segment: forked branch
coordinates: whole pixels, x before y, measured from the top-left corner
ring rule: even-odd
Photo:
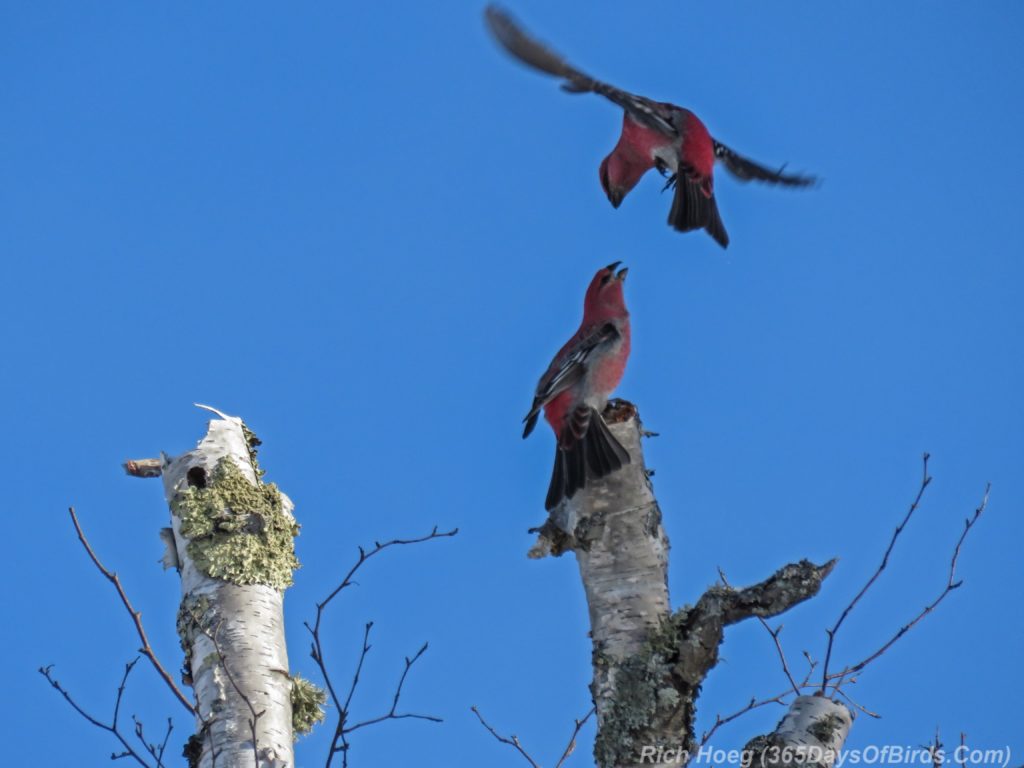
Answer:
[[[172,727],[170,719],[168,719],[168,729],[162,745],[158,747],[148,745],[143,738],[142,724],[133,716],[136,734],[142,741],[146,750],[156,761],[152,764],[147,762],[131,744],[125,735],[121,732],[119,720],[121,705],[129,676],[138,661],[138,657],[125,664],[125,669],[116,693],[111,720],[107,723],[90,714],[74,700],[70,694],[52,674],[53,664],[38,669],[54,689],[58,691],[73,709],[91,724],[113,735],[122,746],[122,751],[111,753],[111,761],[129,757],[144,768],[165,768],[162,758]]]
[[[326,607],[345,589],[355,584],[354,577],[365,562],[385,550],[395,546],[416,544],[438,539],[454,537],[458,532],[458,528],[442,532],[435,526],[428,535],[411,539],[395,539],[384,542],[375,542],[373,548],[368,551],[360,546],[358,559],[328,596],[316,605],[316,616],[313,623],[304,623],[312,638],[310,654],[320,670],[332,702],[338,713],[338,719],[328,751],[325,765],[330,768],[336,754],[341,754],[343,768],[347,768],[347,760],[349,748],[348,735],[355,731],[388,720],[417,719],[440,723],[440,718],[430,715],[411,713],[399,713],[397,709],[404,684],[411,668],[427,650],[426,642],[412,657],[405,657],[405,666],[394,694],[391,708],[387,713],[350,725],[352,700],[359,682],[364,661],[371,648],[369,636],[373,623],[369,622],[365,625],[361,652],[345,700],[341,701],[330,675],[325,658],[321,634],[322,621]]]
[[[74,508],[70,506],[69,511],[71,519],[79,540],[93,563],[100,572],[114,587],[122,603],[132,619],[142,646],[138,651],[148,659],[157,673],[179,701],[188,710],[191,715],[195,716],[195,709],[193,705],[177,686],[171,676],[160,662],[152,648],[141,620],[141,612],[136,610],[127,595],[117,573],[106,568],[99,559],[85,535]]]

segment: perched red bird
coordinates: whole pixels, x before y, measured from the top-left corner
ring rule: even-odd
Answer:
[[[693,112],[670,103],[654,101],[622,90],[592,78],[569,64],[557,54],[526,34],[507,13],[492,5],[486,9],[485,16],[492,33],[505,49],[522,62],[541,71],[564,79],[563,89],[571,93],[593,92],[602,95],[624,109],[623,129],[617,145],[600,165],[600,182],[611,204],[617,208],[628,193],[648,170],[655,168],[664,175],[671,174],[664,188],[676,187],[668,223],[678,231],[687,231],[704,228],[723,248],[729,244],[729,237],[721,220],[714,195],[713,171],[715,160],[720,161],[740,181],[756,180],[789,186],[808,186],[816,182],[813,176],[789,174],[767,168],[739,155],[712,137],[703,123]]]
[[[538,383],[532,406],[525,418],[524,439],[533,431],[541,408],[557,439],[557,447],[552,477],[545,506],[550,510],[585,486],[588,477],[597,478],[604,477],[630,462],[630,456],[610,431],[601,416],[609,397],[622,378],[630,349],[630,322],[623,295],[623,285],[628,269],[614,272],[621,262],[615,262],[597,272],[586,292],[582,322],[578,330],[559,351]]]

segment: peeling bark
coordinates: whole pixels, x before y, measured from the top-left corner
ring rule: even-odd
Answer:
[[[242,420],[219,413],[196,449],[175,458],[165,457],[162,472],[166,497],[172,511],[172,537],[162,534],[168,547],[163,562],[179,568],[183,596],[177,623],[186,657],[186,680],[194,689],[197,706],[197,735],[189,741],[189,768],[211,768],[216,765],[263,768],[294,766],[291,691],[283,622],[283,586],[253,565],[253,559],[284,558],[276,562],[293,563],[294,557],[290,535],[286,551],[258,550],[269,542],[267,530],[279,512],[295,529],[290,502],[272,486],[262,485],[252,442]],[[211,513],[211,532],[198,536],[194,522],[183,531],[183,518],[197,510]],[[211,576],[210,546],[216,536],[217,566],[232,568],[232,580]],[[246,485],[235,488],[216,488],[227,477]],[[248,499],[258,500],[254,508],[243,502]]]
[[[529,555],[534,558],[575,551],[590,613],[594,676],[591,689],[598,717],[598,732],[593,753],[600,768],[661,764],[652,755],[694,754],[697,746],[693,735],[697,698],[706,675],[716,662],[726,626],[753,616],[771,617],[816,594],[835,562],[818,566],[806,561],[785,566],[764,582],[742,590],[719,585],[711,588],[693,605],[671,612],[667,584],[669,544],[643,459],[641,439],[644,434],[636,408],[626,401],[613,400],[603,415],[614,435],[630,453],[631,463],[608,477],[588,483],[587,488],[552,511]],[[662,764],[678,764],[678,756]]]

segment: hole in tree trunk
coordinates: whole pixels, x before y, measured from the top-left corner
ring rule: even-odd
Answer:
[[[188,469],[186,477],[188,486],[201,489],[205,489],[207,486],[207,475],[206,471],[203,467],[198,466]]]

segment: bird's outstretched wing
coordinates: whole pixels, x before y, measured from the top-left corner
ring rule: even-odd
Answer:
[[[525,64],[545,73],[564,79],[563,90],[572,93],[592,92],[602,95],[628,112],[640,123],[673,137],[679,135],[673,120],[673,111],[670,107],[615,87],[595,79],[572,66],[558,54],[530,36],[506,12],[494,5],[489,5],[485,12],[485,19],[493,35],[508,52]]]
[[[733,176],[742,181],[756,180],[774,184],[780,184],[788,186],[808,186],[817,183],[816,177],[796,174],[787,174],[783,173],[785,166],[777,170],[773,170],[760,165],[738,154],[722,143],[714,140],[714,152],[715,158],[721,161],[726,168]]]
[[[527,437],[532,431],[537,421],[540,410],[550,401],[581,380],[586,371],[588,359],[601,344],[615,340],[620,334],[613,323],[606,323],[583,338],[567,352],[557,367],[552,365],[538,383],[533,403],[529,412],[523,420],[526,425],[524,429],[523,438]]]

